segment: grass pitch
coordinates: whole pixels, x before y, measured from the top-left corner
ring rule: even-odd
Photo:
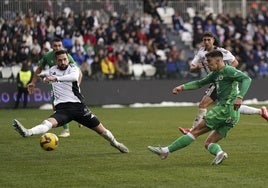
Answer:
[[[118,140],[128,146],[130,150],[130,154],[122,154],[109,145],[107,141],[85,127],[79,128],[76,122],[71,122],[71,138],[60,138],[58,148],[54,151],[45,151],[40,148],[39,143],[40,136],[35,136],[28,138],[22,138],[13,130],[11,123],[14,118],[18,119],[27,128],[40,123],[50,115],[53,111],[32,109],[20,110],[0,110],[0,128],[1,132],[0,143],[1,152],[0,157],[0,184],[2,188],[10,187],[19,188],[44,187],[55,188],[63,187],[74,188],[103,187],[116,188],[121,187],[132,188],[157,188],[166,187],[170,188],[187,187],[209,188],[238,187],[248,188],[255,187],[267,187],[268,181],[268,123],[257,115],[242,115],[239,123],[220,144],[229,156],[221,165],[212,167],[211,163],[214,157],[205,150],[203,145],[207,134],[200,137],[190,146],[179,151],[173,153],[164,161],[147,150],[148,145],[160,145],[164,146],[172,142],[181,135],[177,130],[178,126],[190,126],[198,107],[172,107],[162,108],[125,108],[113,109],[91,108],[105,126],[112,131]],[[58,134],[62,131],[62,127],[49,131]]]

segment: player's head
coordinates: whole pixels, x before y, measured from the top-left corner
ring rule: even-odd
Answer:
[[[54,40],[53,38],[52,44],[52,48],[54,52],[59,51],[57,50],[62,50],[63,49],[63,45],[61,39],[57,38],[55,38]]]
[[[58,69],[62,70],[66,70],[69,64],[68,53],[66,50],[59,50],[55,52],[56,60],[56,64],[58,68]]]
[[[206,33],[205,31],[202,37],[203,44],[206,49],[210,51],[214,46],[215,39],[214,35],[210,32],[206,31]]]
[[[222,52],[217,50],[212,50],[214,51],[209,52],[205,55],[207,60],[208,66],[211,71],[216,71],[221,69],[225,64],[223,62],[223,56]]]

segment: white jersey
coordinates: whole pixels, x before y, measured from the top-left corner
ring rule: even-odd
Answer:
[[[193,65],[197,66],[200,61],[203,65],[205,72],[208,74],[210,71],[208,67],[206,58],[205,55],[209,52],[203,47],[202,46],[194,57],[191,63],[191,65]],[[223,48],[219,47],[215,47],[215,50],[221,51],[223,55],[223,62],[226,64],[230,65],[235,59],[235,58],[231,52]]]
[[[52,96],[54,100],[53,101],[54,106],[55,106],[60,103],[74,102],[75,103],[82,103],[83,101],[83,97],[80,92],[80,89],[78,85],[79,72],[79,68],[73,65],[69,65],[65,71],[58,69],[56,65],[52,66],[49,70],[49,76],[57,77],[57,81],[51,83],[52,87],[53,96]]]

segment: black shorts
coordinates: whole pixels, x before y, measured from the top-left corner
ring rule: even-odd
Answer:
[[[216,102],[217,98],[216,86],[213,84],[212,83],[206,91],[206,95],[210,97],[214,102],[215,100]]]
[[[70,122],[71,121],[73,120],[89,128],[93,128],[99,125],[100,123],[96,116],[83,104],[81,103],[62,103],[55,106],[55,112],[54,114],[49,117],[51,117],[56,119],[58,123],[58,127]]]

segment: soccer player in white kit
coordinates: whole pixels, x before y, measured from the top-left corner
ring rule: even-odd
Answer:
[[[51,129],[61,126],[73,120],[93,130],[100,135],[110,142],[111,145],[116,148],[123,153],[128,153],[129,149],[123,144],[117,141],[112,133],[102,125],[102,124],[97,118],[87,107],[84,101],[84,96],[80,93],[80,89],[78,84],[79,74],[79,68],[69,63],[68,54],[66,50],[60,50],[55,52],[56,60],[56,65],[52,66],[49,70],[49,75],[45,77],[43,81],[46,83],[51,83],[53,90],[54,101],[55,111],[49,118],[45,120],[40,124],[35,126],[30,129],[26,129],[18,120],[14,119],[12,124],[15,129],[20,135],[24,137],[28,137],[34,135],[44,134]]]
[[[209,52],[216,50],[222,52],[223,56],[223,62],[234,67],[238,67],[238,62],[235,58],[231,52],[223,48],[215,46],[214,44],[215,40],[214,35],[210,32],[204,32],[202,39],[203,41],[203,48],[202,46],[194,57],[190,65],[190,71],[194,72],[195,71],[202,69],[208,74],[210,71],[207,65],[207,63],[205,55]],[[207,110],[207,107],[215,101],[217,100],[215,87],[213,83],[207,90],[205,94],[199,104],[199,109],[191,128],[185,128],[179,127],[179,131],[183,133],[184,134],[186,134],[200,122],[206,114]],[[244,105],[241,105],[240,109],[240,113],[243,114],[251,115],[253,114],[257,114],[261,115],[264,119],[268,121],[268,115],[266,107],[261,107],[260,109]]]

